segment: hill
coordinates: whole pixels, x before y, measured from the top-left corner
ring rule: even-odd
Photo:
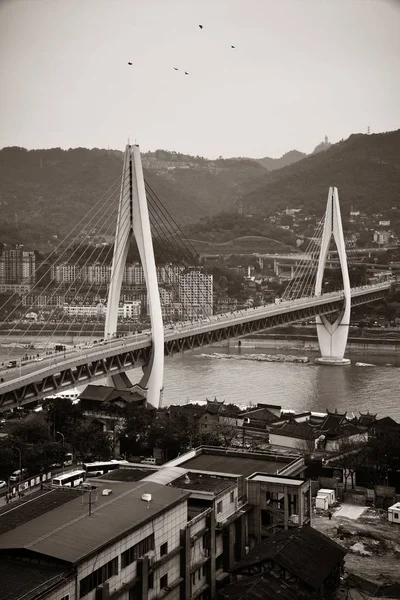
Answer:
[[[282,210],[287,207],[302,208],[305,213],[323,214],[329,185],[338,187],[341,204],[343,212],[348,212],[352,207],[369,214],[399,206],[400,169],[400,130],[392,132],[368,135],[358,134],[352,135],[346,140],[330,146],[323,152],[318,152],[307,157],[296,163],[267,174],[264,181],[258,188],[243,195],[242,202],[247,212],[266,214]]]
[[[306,157],[308,155],[297,150],[293,150],[286,153],[279,159],[274,159],[269,157],[265,157],[257,160],[261,165],[269,171],[277,170],[297,162]]]
[[[124,153],[112,150],[76,148],[65,151],[59,148],[28,151],[24,148],[12,147],[0,150],[0,241],[10,243],[48,240],[53,234],[62,235],[71,230],[90,208],[121,176]],[[146,179],[176,221],[182,224],[192,223],[205,216],[227,209],[231,209],[238,198],[262,182],[266,174],[265,168],[249,159],[210,160],[157,150],[159,154],[153,161],[152,153],[143,154],[144,173]]]

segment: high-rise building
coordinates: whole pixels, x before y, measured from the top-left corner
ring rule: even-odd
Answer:
[[[178,293],[180,302],[183,304],[184,315],[188,318],[202,318],[213,314],[213,276],[197,271],[190,271],[180,275],[179,280]]]
[[[36,260],[35,253],[31,251],[24,251],[22,245],[16,245],[15,248],[3,250],[0,259],[0,283],[8,284],[29,283],[34,283],[35,279],[36,265]]]

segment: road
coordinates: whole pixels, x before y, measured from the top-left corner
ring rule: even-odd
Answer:
[[[43,358],[40,362],[33,360],[16,368],[10,369],[1,369],[0,376],[3,380],[0,384],[0,393],[5,393],[12,389],[20,388],[62,371],[122,354],[127,351],[132,351],[151,346],[151,331],[146,331],[139,334],[133,334],[91,344],[83,348],[73,349]],[[322,307],[327,304],[342,300],[345,292],[332,292],[324,295],[305,297],[295,300],[289,300],[245,310],[232,312],[230,314],[214,315],[195,322],[185,322],[170,326],[164,329],[164,341],[178,340],[230,327],[234,325],[258,321],[265,317],[294,313],[305,308],[316,307]],[[388,280],[373,286],[364,286],[351,289],[352,297],[364,296],[377,291],[390,289],[392,281]]]

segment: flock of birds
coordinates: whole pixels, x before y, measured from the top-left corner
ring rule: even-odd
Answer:
[[[202,29],[205,27],[202,25],[198,25],[199,29],[203,30]],[[173,70],[178,71],[179,71],[179,68],[175,67],[173,67]],[[184,73],[186,76],[189,75],[189,72],[185,71],[184,72]],[[128,62],[128,65],[131,66],[134,64],[132,62]],[[231,45],[231,49],[235,49],[236,47],[233,45]]]

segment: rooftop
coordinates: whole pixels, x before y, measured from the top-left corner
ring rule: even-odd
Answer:
[[[204,453],[204,452],[179,464],[182,468],[223,473],[230,473],[247,477],[252,474],[260,471],[271,474],[275,474],[286,465],[290,463],[294,459],[283,458],[280,460],[275,460],[271,457],[260,455],[258,456],[240,452],[232,452],[229,456],[226,452],[220,453]]]
[[[280,532],[267,538],[248,553],[246,557],[234,565],[233,571],[237,571],[271,560],[314,589],[318,589],[323,583],[332,570],[346,555],[347,550],[326,536],[310,526],[305,526]]]
[[[134,482],[139,481],[158,470],[157,468],[144,468],[139,466],[131,465],[124,468],[120,468],[110,472],[98,478],[97,477],[97,481],[107,480],[107,481],[130,482]]]
[[[216,476],[188,471],[185,475],[179,477],[169,484],[174,487],[182,488],[188,491],[205,492],[210,492],[217,494],[231,487],[236,481],[232,478],[224,478]]]
[[[0,563],[1,600],[28,600],[36,595],[39,590],[44,591],[48,589],[65,577],[66,573],[66,569],[61,567],[52,566],[39,563],[31,563],[27,561],[15,561],[6,559],[2,557]]]
[[[285,485],[300,486],[306,482],[306,480],[286,477],[282,476],[283,477],[277,476],[272,476],[261,473],[257,473],[248,480],[250,481],[256,481],[280,485]]]
[[[177,504],[187,500],[189,496],[174,488],[147,481],[142,481],[134,483],[118,483],[110,496],[102,496],[102,490],[106,487],[110,488],[110,484],[99,485],[97,501],[92,493],[92,514],[89,517],[88,495],[84,495],[84,500],[75,497],[68,502],[47,511],[30,520],[21,518],[23,524],[0,536],[0,549],[25,549],[71,563],[76,563],[97,550]],[[16,512],[30,512],[33,502],[16,508]],[[148,503],[141,499],[143,493],[150,493],[153,499]],[[67,489],[60,492],[69,495]]]
[[[0,541],[3,534],[51,511],[76,498],[81,496],[82,492],[77,490],[54,489],[46,490],[34,492],[26,498],[15,501],[11,504],[0,507]]]

